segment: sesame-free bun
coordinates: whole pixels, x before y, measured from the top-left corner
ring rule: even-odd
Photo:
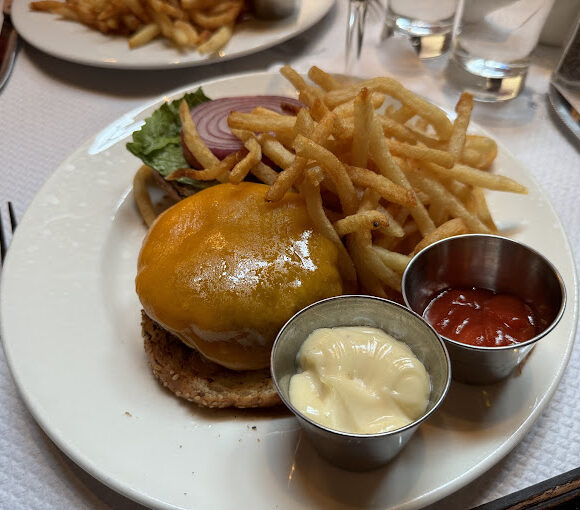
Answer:
[[[187,346],[179,339],[158,325],[143,312],[141,324],[145,351],[153,373],[160,383],[177,396],[204,407],[220,408],[231,407],[246,408],[271,407],[281,403],[268,369],[245,371],[232,371],[207,359],[194,349]]]
[[[158,217],[145,237],[139,257],[136,290],[146,314],[165,329],[212,361],[233,370],[254,370],[268,367],[271,347],[278,331],[293,314],[315,301],[342,293],[342,284],[337,265],[337,249],[331,241],[314,229],[302,198],[295,193],[287,193],[282,200],[270,203],[264,200],[268,187],[262,184],[243,182],[237,185],[221,184],[206,189],[177,203]]]

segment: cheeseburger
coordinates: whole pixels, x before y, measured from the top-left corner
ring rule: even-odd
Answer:
[[[149,361],[157,378],[177,395],[202,405],[212,407],[249,407],[270,406],[279,402],[269,375],[270,350],[277,332],[294,313],[317,300],[341,294],[343,289],[338,267],[337,249],[331,241],[314,229],[302,198],[290,192],[281,200],[273,203],[265,200],[267,185],[250,182],[237,184],[217,184],[178,202],[159,216],[148,231],[139,254],[136,290],[143,308],[143,332]]]

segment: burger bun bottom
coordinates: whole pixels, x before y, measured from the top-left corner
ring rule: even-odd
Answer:
[[[240,371],[233,371],[209,360],[157,324],[143,310],[141,324],[145,351],[153,373],[160,383],[176,395],[203,407],[216,408],[225,408],[229,407],[246,408],[272,407],[281,403],[268,369]]]

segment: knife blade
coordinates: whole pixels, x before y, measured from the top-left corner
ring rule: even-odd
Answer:
[[[11,73],[15,60],[18,47],[18,36],[11,19],[11,6],[12,0],[4,0],[3,7],[3,21],[0,33],[0,91],[4,87]]]

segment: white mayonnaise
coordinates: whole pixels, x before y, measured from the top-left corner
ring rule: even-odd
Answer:
[[[431,389],[430,380],[426,369],[406,344],[395,339],[380,329],[368,327],[338,327],[318,329],[311,333],[300,349],[298,360],[301,371],[292,377],[290,383],[290,402],[311,420],[332,429],[350,433],[371,434],[393,430],[407,425],[422,415],[426,410]]]

